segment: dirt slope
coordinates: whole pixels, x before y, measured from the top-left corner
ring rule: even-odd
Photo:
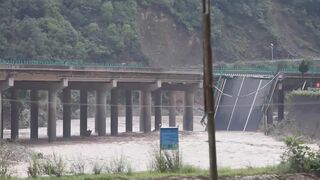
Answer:
[[[150,65],[156,67],[166,67],[184,65],[192,65],[201,63],[202,55],[202,43],[198,33],[194,32],[188,32],[184,26],[176,23],[172,17],[163,10],[153,9],[147,8],[149,9],[142,9],[137,18],[137,28],[143,53],[148,57],[150,61]]]
[[[262,19],[269,25],[263,26],[259,25],[259,19],[254,19],[251,17],[244,17],[231,14],[222,11],[224,18],[222,22],[215,22],[222,27],[220,36],[214,39],[213,45],[215,61],[233,62],[238,61],[263,60],[271,60],[271,54],[270,43],[274,43],[274,59],[320,57],[320,46],[318,34],[311,30],[301,19],[308,19],[308,16],[301,18],[299,17],[301,13],[296,11],[279,0],[275,1],[270,1],[271,5],[269,6],[270,14],[266,19]],[[137,18],[137,30],[139,35],[142,51],[150,61],[150,65],[155,67],[186,66],[201,64],[202,60],[202,49],[201,30],[196,30],[189,32],[184,25],[180,24],[176,17],[169,14],[167,10],[152,6],[140,9]]]
[[[305,57],[312,56],[310,57],[319,56],[320,53],[319,46],[317,43],[317,38],[314,37],[315,35],[311,33],[308,29],[299,22],[296,17],[290,16],[285,10],[285,5],[281,3],[277,3],[275,0],[274,4],[272,20],[275,30],[275,31],[279,33],[280,40],[280,44],[287,52],[289,57],[301,57],[301,56]]]

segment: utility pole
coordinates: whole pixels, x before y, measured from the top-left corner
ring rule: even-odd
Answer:
[[[274,58],[274,50],[273,47],[274,49],[274,44],[272,43],[270,43],[271,53],[271,60],[275,59]]]
[[[204,77],[203,75],[204,83],[203,87],[204,89],[204,95],[205,103],[204,101],[205,108],[205,112],[207,115],[208,120],[207,125],[208,132],[209,152],[209,159],[210,165],[209,176],[210,180],[217,180],[218,178],[217,168],[216,147],[215,127],[214,112],[214,107],[213,84],[213,79],[212,60],[211,37],[210,6],[210,0],[202,0],[203,12],[203,69]]]

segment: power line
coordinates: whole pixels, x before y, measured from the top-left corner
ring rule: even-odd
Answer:
[[[141,107],[150,107],[148,106],[155,107],[169,108],[174,107],[178,108],[191,107],[202,107],[204,106],[197,104],[192,105],[194,106],[176,105],[156,105],[150,104],[152,105],[136,104],[131,105],[119,104],[111,104],[105,103],[107,104],[87,103],[67,103],[57,102],[56,101],[57,105],[61,105],[80,106],[85,106],[83,105],[90,106],[103,106],[110,107],[114,106],[125,107],[136,107],[134,108]],[[262,105],[279,106],[296,106],[315,105],[320,105],[320,102],[293,102],[295,103],[290,102],[288,103],[262,103],[254,107],[264,106]],[[36,103],[40,105],[49,104],[54,102],[46,101],[45,102],[26,100],[20,100],[6,99],[2,99],[3,102],[7,102],[8,103],[12,102],[25,103]],[[245,104],[241,103],[242,104],[237,105],[237,107],[250,107],[252,103]],[[235,105],[233,104],[230,104],[226,105],[218,105],[218,107],[232,107]]]

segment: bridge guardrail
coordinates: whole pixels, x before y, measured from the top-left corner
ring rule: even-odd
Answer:
[[[29,60],[17,59],[13,60],[7,59],[0,59],[0,64],[11,65],[39,65],[66,66],[86,67],[112,67],[116,68],[119,67],[124,68],[128,67],[129,68],[142,68],[146,66],[142,64],[137,64],[117,63],[93,63],[78,61],[58,60]]]
[[[49,66],[72,67],[79,68],[91,67],[102,68],[143,68],[153,68],[148,67],[143,64],[138,64],[116,63],[97,63],[85,62],[78,60],[70,61],[72,60],[36,60],[14,59],[0,59],[0,65],[31,65],[40,66],[44,65]],[[214,68],[214,72],[217,74],[260,74],[273,75],[279,72],[290,73],[300,73],[298,67],[280,68],[275,66],[265,67],[266,66],[260,67],[236,67],[238,66],[229,67],[219,66]],[[309,69],[308,74],[316,74],[314,73],[320,74],[320,67],[315,66],[311,66]]]
[[[238,73],[243,74],[265,74],[269,75],[276,74],[279,72],[290,73],[302,73],[300,72],[299,72],[298,67],[296,68],[278,68],[274,67],[266,68],[259,68],[241,67],[217,67],[213,69],[215,73],[226,74],[234,74]],[[308,72],[306,73],[311,74],[320,74],[320,67],[310,67]]]

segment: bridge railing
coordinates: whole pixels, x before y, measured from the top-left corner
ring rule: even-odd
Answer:
[[[0,59],[0,66],[1,64],[8,65],[38,65],[57,66],[67,66],[86,67],[101,67],[120,68],[118,67],[124,68],[128,67],[129,68],[141,68],[146,67],[142,64],[137,64],[117,63],[93,63],[78,61],[57,60],[31,60],[17,59],[13,60],[9,59]]]
[[[215,73],[222,74],[238,74],[236,73],[245,74],[275,74],[277,71],[273,69],[269,68],[260,68],[242,67],[215,67],[214,70]]]
[[[116,68],[147,68],[145,65],[141,64],[114,63],[105,63],[89,62],[85,62],[78,60],[37,60],[15,59],[0,59],[0,65],[19,65],[23,66],[26,65],[43,66],[41,65],[48,66],[73,67],[77,67],[81,68],[83,67],[87,67]],[[279,72],[290,73],[300,73],[297,67],[280,68],[275,66],[248,67],[242,66],[219,66],[214,68],[214,72],[217,74],[261,74],[271,75],[276,74]],[[308,74],[320,74],[320,67],[316,66],[311,66],[309,69]]]
[[[214,71],[216,74],[238,74],[236,73],[245,74],[265,74],[269,75],[276,74],[279,72],[290,73],[300,73],[300,70],[299,72],[298,67],[282,68],[272,67],[216,67],[215,66]],[[311,74],[320,74],[320,67],[315,67],[310,67],[308,72],[306,73]]]

